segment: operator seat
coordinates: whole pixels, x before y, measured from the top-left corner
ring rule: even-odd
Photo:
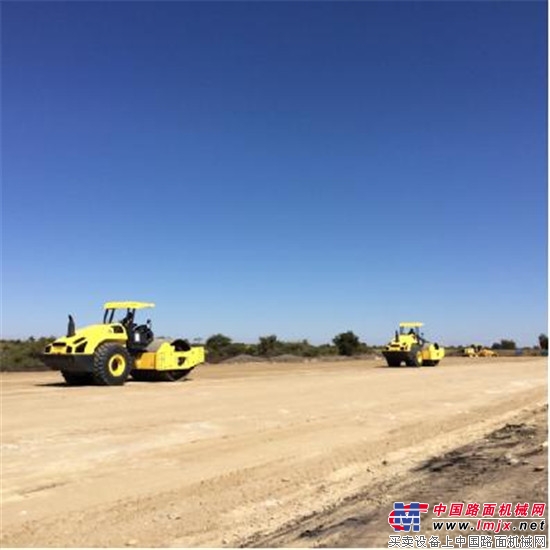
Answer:
[[[154,335],[150,327],[151,323],[148,319],[147,324],[137,325],[134,321],[134,312],[129,312],[121,322],[126,329],[128,337],[127,347],[131,350],[136,350],[140,351],[146,349],[149,344],[154,340]]]
[[[151,329],[149,324],[145,324],[139,325],[134,324],[128,331],[128,347],[131,349],[141,350],[145,350],[154,339],[154,335]]]

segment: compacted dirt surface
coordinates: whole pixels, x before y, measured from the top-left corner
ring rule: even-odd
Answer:
[[[394,501],[469,502],[547,502],[547,362],[545,358],[445,359],[437,368],[386,368],[381,360],[329,363],[239,364],[198,367],[187,381],[174,383],[128,383],[122,387],[66,387],[58,373],[7,373],[2,376],[2,530],[0,542],[4,546],[40,547],[353,546],[388,546],[388,515]]]
[[[450,502],[483,503],[548,503],[547,446],[548,424],[548,406],[521,411],[513,421],[472,443],[425,461],[417,467],[394,477],[372,485],[332,507],[293,522],[289,522],[275,533],[254,536],[242,546],[283,547],[355,547],[370,548],[387,547],[392,530],[388,526],[388,514],[393,508],[393,502],[422,502],[430,504],[430,512],[437,503],[445,503],[448,509]],[[451,529],[444,528],[434,529],[433,514],[429,514],[422,522],[421,533],[427,538],[437,534],[443,542],[446,536],[472,535],[470,530],[481,516],[481,511],[466,530],[458,531],[456,523]],[[506,533],[499,531],[501,535],[547,535],[548,526],[540,529],[541,518],[536,518],[536,529],[525,532],[518,531],[520,519],[512,521],[514,530]],[[435,520],[449,519],[446,514]],[[493,520],[486,517],[482,521]]]

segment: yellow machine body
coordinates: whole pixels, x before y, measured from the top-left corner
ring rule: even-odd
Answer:
[[[499,355],[495,351],[480,345],[473,345],[463,349],[462,355],[466,357],[496,357]]]
[[[186,340],[178,339],[171,341],[154,339],[150,321],[140,325],[134,322],[136,310],[154,307],[153,303],[132,301],[114,302],[106,302],[104,306],[105,311],[102,324],[96,324],[76,329],[73,318],[69,315],[69,324],[66,336],[60,337],[46,347],[42,356],[44,363],[54,370],[60,370],[68,384],[75,385],[94,383],[105,385],[122,385],[130,375],[136,380],[158,380],[173,381],[183,378],[197,366],[205,361],[205,349],[201,346],[191,346]],[[123,318],[116,322],[114,318],[117,310],[126,310]]]
[[[166,341],[161,344],[155,351],[146,351],[135,359],[135,369],[140,370],[149,370],[168,371],[179,368],[186,369],[193,367],[205,361],[205,352],[204,347],[200,346],[192,347],[185,351],[179,351],[177,344]]]
[[[395,332],[395,336],[385,347],[382,353],[386,359],[388,366],[400,366],[403,362],[408,366],[436,366],[445,355],[445,349],[437,343],[428,342],[420,331],[424,323],[416,322],[403,322],[399,324],[399,329]]]
[[[57,339],[51,344],[47,346],[46,352],[55,355],[79,355],[93,354],[97,347],[101,344],[107,342],[114,342],[124,344],[128,341],[126,330],[122,324],[117,323],[107,325],[99,324],[87,326],[77,330],[74,335],[61,337]]]

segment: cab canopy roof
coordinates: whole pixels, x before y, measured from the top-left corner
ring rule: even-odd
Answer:
[[[406,328],[422,327],[423,325],[423,323],[419,322],[402,322],[398,325],[401,327],[408,327]]]
[[[155,303],[151,303],[132,301],[114,301],[110,302],[106,302],[104,305],[104,309],[136,309],[151,308],[155,307]]]

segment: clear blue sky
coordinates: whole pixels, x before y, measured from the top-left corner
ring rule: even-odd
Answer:
[[[446,344],[493,341],[509,337],[530,346],[547,326],[547,11],[546,2],[201,2],[35,2],[2,2],[3,337],[64,333],[67,313],[73,312],[79,325],[97,321],[105,300],[124,299],[156,301],[153,319],[157,333],[200,338],[221,331],[237,340],[252,341],[265,334],[320,343],[349,328],[368,343],[384,343],[400,320],[423,320],[427,335]]]

